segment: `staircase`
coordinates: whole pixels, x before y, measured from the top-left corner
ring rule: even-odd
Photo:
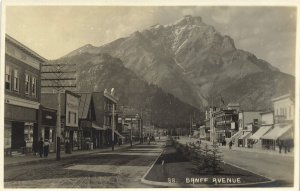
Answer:
[[[236,147],[238,143],[238,140],[237,139],[241,136],[243,131],[239,130],[238,132],[231,136],[233,137],[229,138],[229,142],[231,139]]]

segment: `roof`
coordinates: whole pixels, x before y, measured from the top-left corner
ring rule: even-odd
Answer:
[[[92,94],[90,93],[76,93],[82,97],[80,97],[79,106],[78,117],[81,119],[87,119],[92,97]]]
[[[286,126],[275,125],[275,127],[270,131],[261,137],[261,139],[265,139],[276,140],[281,138],[281,136],[282,136],[286,133],[288,133],[288,131],[292,130],[292,125],[284,125]]]
[[[272,125],[268,125],[266,126],[262,126],[249,138],[251,139],[258,140],[269,131],[272,129]]]
[[[26,46],[15,39],[7,34],[6,33],[5,39],[13,44],[22,50],[36,59],[42,62],[46,62],[48,60],[46,59],[35,52]]]
[[[272,98],[272,102],[274,102],[289,98],[292,100],[295,100],[293,98],[293,94],[292,96],[289,92],[289,94],[282,95],[277,97]]]

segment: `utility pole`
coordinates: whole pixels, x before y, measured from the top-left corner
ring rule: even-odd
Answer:
[[[115,114],[115,110],[114,112],[115,108],[115,104],[113,102],[112,113],[112,151],[114,151],[114,137],[115,125],[115,121],[113,120],[115,120],[114,116]]]
[[[54,75],[54,78],[47,78],[45,77],[41,78],[42,83],[43,82],[50,82],[50,85],[46,83],[46,85],[41,85],[41,88],[52,88],[57,90],[57,99],[58,103],[57,108],[57,116],[56,137],[56,144],[55,142],[56,148],[56,160],[60,160],[60,155],[61,127],[61,91],[65,89],[66,88],[76,88],[76,84],[70,85],[61,83],[62,81],[65,82],[77,80],[74,76],[75,73],[76,75],[76,71],[72,70],[66,71],[68,70],[61,70],[66,66],[77,66],[74,64],[44,64],[42,65],[41,66],[41,74],[44,74],[44,76]],[[72,77],[67,77],[63,75],[65,74],[72,74],[73,76]]]

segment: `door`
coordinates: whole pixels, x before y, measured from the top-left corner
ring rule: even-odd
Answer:
[[[25,138],[24,135],[24,126],[25,126],[24,122],[12,122],[12,127],[11,142],[12,140],[11,144],[11,148],[14,149],[19,149],[24,146],[26,146],[26,144],[24,138]]]

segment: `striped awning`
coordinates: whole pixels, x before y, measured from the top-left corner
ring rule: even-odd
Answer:
[[[286,126],[275,125],[275,127],[270,131],[260,138],[262,139],[266,139],[273,140],[282,139],[281,137],[287,136],[285,135],[287,134],[291,134],[289,135],[293,134],[292,133],[288,131],[292,131],[292,125],[284,125]],[[285,137],[285,139],[291,139],[293,138],[291,136],[288,138],[289,137]]]
[[[270,125],[266,126],[261,126],[252,136],[251,135],[249,139],[258,140],[269,131],[271,130],[272,126],[273,125]]]

